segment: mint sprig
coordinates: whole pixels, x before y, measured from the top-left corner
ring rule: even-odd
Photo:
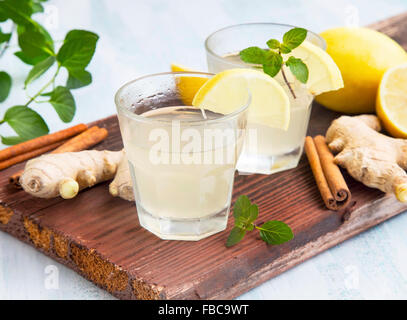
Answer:
[[[258,207],[256,204],[252,204],[249,198],[245,195],[241,195],[235,202],[233,214],[235,221],[235,225],[232,229],[227,239],[226,246],[230,247],[236,244],[242,240],[248,231],[252,231],[255,228],[260,231],[260,238],[268,244],[273,244],[275,245],[284,243],[293,239],[294,235],[290,227],[283,222],[276,220],[271,220],[266,222],[259,226],[254,223],[258,217]]]
[[[283,54],[289,54],[294,49],[298,47],[306,38],[307,34],[307,30],[302,28],[293,28],[284,34],[283,37],[282,42],[276,39],[271,39],[266,42],[269,49],[263,49],[255,46],[247,48],[239,52],[241,60],[247,63],[262,65],[263,71],[272,77],[276,76],[279,72],[281,70],[283,78],[294,98],[296,98],[295,94],[284,73],[283,65],[286,65],[294,76],[302,83],[306,83],[308,81],[309,73],[308,68],[304,62],[299,58],[291,56],[286,60],[284,60]]]
[[[44,12],[43,4],[47,0],[0,0],[0,59],[7,50],[12,49],[9,45],[11,39],[16,38],[20,49],[13,54],[23,62],[32,66],[24,82],[24,88],[29,98],[23,103],[8,108],[0,120],[0,124],[8,124],[18,135],[7,137],[0,135],[2,144],[14,144],[34,138],[48,133],[49,129],[45,121],[39,113],[32,108],[33,104],[45,103],[54,109],[61,121],[67,123],[72,121],[76,111],[76,103],[72,93],[74,89],[85,87],[92,83],[92,74],[86,69],[93,57],[99,37],[95,33],[84,30],[69,30],[60,46],[56,44],[47,30],[39,23],[35,19],[38,13]],[[13,86],[12,78],[6,71],[0,70],[0,103],[5,102]],[[31,84],[41,78],[47,78],[42,86],[31,93]],[[67,76],[61,75],[63,69]]]

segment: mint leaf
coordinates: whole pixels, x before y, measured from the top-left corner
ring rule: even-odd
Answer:
[[[0,44],[5,42],[9,41],[11,37],[11,33],[3,33],[0,28]]]
[[[95,51],[97,40],[98,42],[98,36],[94,33],[88,31],[80,30],[71,30],[66,36],[64,42],[57,55],[57,60],[61,66],[64,66],[68,71],[75,70],[84,70],[91,60]]]
[[[30,25],[26,26],[26,29],[31,29],[44,35],[46,45],[50,47],[52,50],[53,53],[54,51],[54,42],[51,36],[48,32],[42,25],[35,21],[33,21]]]
[[[253,230],[254,227],[253,222],[257,219],[258,215],[258,209],[257,205],[253,204],[251,206],[244,211],[242,215],[241,215],[237,218],[235,218],[235,226],[249,231]]]
[[[283,44],[292,50],[293,49],[299,46],[305,39],[307,35],[307,30],[302,28],[293,28],[284,34],[283,39]]]
[[[309,73],[308,68],[302,60],[298,58],[291,56],[286,62],[285,64],[290,68],[290,70],[294,75],[300,82],[305,83],[308,81]]]
[[[278,54],[278,53],[270,51],[268,54],[267,59],[263,65],[263,72],[273,77],[279,72],[282,66],[283,62],[282,56]]]
[[[51,95],[50,101],[49,101],[56,111],[61,120],[66,123],[72,121],[76,110],[75,102],[70,90],[62,86],[57,86],[53,91]]]
[[[268,221],[259,227],[255,227],[260,231],[260,236],[263,240],[269,244],[281,244],[291,240],[294,236],[292,231],[290,227],[286,224],[280,221],[273,220],[275,221]]]
[[[9,95],[12,83],[12,80],[9,74],[3,71],[1,71],[0,74],[0,102],[1,102],[5,101],[8,96]]]
[[[19,137],[21,136],[15,136],[3,137],[2,135],[1,140],[2,144],[7,145],[14,145],[26,141],[30,139]]]
[[[3,121],[7,122],[17,134],[21,137],[25,139],[31,139],[48,133],[49,131],[48,127],[42,117],[38,113],[31,109],[27,107],[23,106],[15,106],[8,109],[5,114]]]
[[[242,240],[246,233],[246,231],[245,230],[238,227],[234,227],[231,231],[228,237],[226,244],[227,247],[230,247],[236,244]]]
[[[241,60],[247,63],[259,64],[263,64],[266,60],[268,51],[260,48],[258,47],[249,47],[239,52]]]
[[[45,56],[54,55],[53,50],[50,44],[46,40],[45,36],[41,32],[33,30],[28,30],[20,34],[18,38],[18,42],[20,47],[24,53],[25,56],[29,58],[34,58],[38,56]]]
[[[20,59],[23,62],[29,65],[34,65],[47,58],[49,55],[46,54],[35,57],[29,57],[22,51],[19,51],[14,53],[14,55]]]
[[[54,64],[56,60],[54,56],[51,56],[45,59],[46,60],[41,61],[34,66],[29,73],[24,83],[25,87],[26,86],[33,81],[38,78],[43,74]]]
[[[274,39],[271,39],[267,41],[267,44],[270,49],[278,49],[280,46],[280,42],[278,40]]]
[[[252,231],[254,227],[260,231],[260,237],[269,244],[280,244],[291,240],[294,236],[289,226],[280,221],[269,221],[260,226],[256,226],[254,223],[258,216],[258,207],[256,204],[252,204],[249,198],[245,195],[240,195],[235,203],[233,215],[235,219],[235,225],[232,229],[228,237],[226,244],[227,247],[233,246],[242,240],[247,231]]]
[[[44,8],[43,7],[40,3],[34,2],[30,4],[32,5],[31,6],[33,13],[35,13],[44,12]]]
[[[25,0],[2,0],[0,3],[0,15],[1,21],[5,21],[5,19],[10,19],[17,24],[22,25],[28,24],[33,20],[29,19],[33,12],[29,1]]]
[[[248,197],[242,194],[236,201],[234,205],[234,213],[233,213],[235,220],[235,226],[241,228],[241,229],[250,231],[253,230],[253,222],[257,219],[258,213],[258,209],[257,205],[251,203]]]
[[[281,44],[280,49],[281,53],[286,54],[290,53],[291,51],[291,49],[287,46],[283,44]]]
[[[72,70],[69,72],[69,76],[66,85],[67,88],[71,89],[75,89],[83,87],[89,85],[92,81],[92,77],[90,73],[88,71],[84,70]]]
[[[234,205],[234,209],[233,214],[234,218],[237,219],[241,216],[245,214],[246,211],[250,208],[251,204],[250,200],[246,195],[242,195],[238,197]]]

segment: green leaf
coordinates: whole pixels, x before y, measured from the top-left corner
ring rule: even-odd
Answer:
[[[290,70],[293,74],[300,82],[305,83],[308,81],[309,73],[308,68],[304,62],[300,59],[292,56],[284,63],[290,68]]]
[[[7,122],[17,134],[21,137],[25,139],[31,139],[43,135],[48,134],[49,130],[47,125],[43,119],[38,113],[31,109],[27,107],[23,106],[15,106],[8,109],[5,114],[3,121]]]
[[[38,78],[43,74],[54,64],[56,60],[54,56],[51,56],[45,59],[46,60],[41,61],[34,66],[29,73],[24,83],[25,87],[26,86],[33,81]]]
[[[29,1],[25,0],[2,0],[0,3],[0,17],[2,22],[7,18],[12,20],[19,25],[23,25],[30,24],[32,20],[30,17],[33,13],[31,5]]]
[[[292,231],[290,227],[286,224],[280,221],[273,220],[275,221],[268,221],[259,227],[255,227],[260,231],[260,236],[263,240],[269,244],[273,244],[275,245],[284,243],[291,240],[294,236]]]
[[[0,44],[5,42],[9,41],[11,37],[11,33],[3,33],[0,28]]]
[[[266,62],[263,65],[263,72],[273,77],[279,72],[282,66],[283,62],[281,55],[275,52],[271,51],[268,54]]]
[[[238,227],[234,227],[231,231],[228,237],[226,244],[227,247],[230,247],[236,244],[241,241],[244,237],[246,232],[245,230]]]
[[[0,74],[0,102],[1,102],[5,101],[8,96],[9,95],[12,84],[12,80],[9,74],[3,71],[1,71]]]
[[[1,140],[2,144],[7,145],[14,145],[28,140],[30,139],[19,137],[21,136],[13,136],[3,137],[2,135]]]
[[[37,22],[33,20],[28,24],[26,25],[18,25],[17,28],[17,32],[18,36],[19,36],[28,31],[32,31],[35,32],[40,33],[44,36],[45,40],[45,44],[52,49],[53,52],[54,48],[54,45],[53,40],[51,36],[48,32],[42,25]]]
[[[268,50],[265,50],[258,47],[250,47],[240,51],[240,56],[241,60],[247,63],[259,64],[263,64],[266,61]]]
[[[293,49],[299,46],[305,39],[307,35],[307,30],[302,28],[293,28],[284,34],[283,39],[283,44],[292,50]]]
[[[31,5],[33,13],[35,13],[44,12],[44,8],[43,7],[40,3],[36,2],[33,2]]]
[[[242,194],[236,201],[234,207],[234,213],[233,213],[235,220],[235,226],[249,231],[253,230],[253,222],[257,219],[258,213],[258,209],[257,205],[251,203],[248,197]]]
[[[46,59],[46,58],[50,56],[48,54],[44,54],[36,57],[30,58],[32,57],[27,57],[23,51],[19,51],[14,53],[14,55],[20,59],[23,62],[29,65],[34,65]]]
[[[49,102],[50,102],[56,111],[61,120],[66,123],[72,121],[76,110],[76,107],[74,99],[69,89],[62,86],[57,86],[53,91]]]
[[[28,30],[19,35],[18,40],[19,45],[23,52],[26,57],[30,58],[34,58],[38,56],[42,56],[47,55],[45,56],[54,55],[53,50],[49,43],[46,40],[45,36],[41,32],[34,30]]]
[[[274,39],[271,39],[267,41],[267,44],[270,49],[278,49],[280,46],[280,42],[278,40]]]
[[[85,69],[91,60],[95,51],[97,40],[98,42],[98,36],[94,33],[88,31],[80,30],[71,30],[66,36],[64,42],[57,55],[57,61],[69,71],[74,70],[81,70]]]
[[[246,195],[243,195],[239,196],[234,205],[233,211],[233,215],[235,219],[236,219],[243,215],[245,211],[246,211],[250,208],[251,204],[250,200]]]
[[[92,81],[92,77],[90,73],[88,71],[84,70],[72,70],[69,72],[69,76],[66,85],[69,89],[75,89],[83,87],[89,85]]]
[[[283,44],[281,44],[280,49],[281,53],[286,54],[290,53],[291,51],[291,49],[287,46]]]

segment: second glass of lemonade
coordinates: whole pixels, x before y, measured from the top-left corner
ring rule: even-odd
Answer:
[[[191,107],[192,98],[197,88],[212,76],[210,73],[164,73],[146,76],[125,84],[117,93],[115,98],[123,141],[132,177],[139,221],[142,226],[162,239],[191,240],[198,240],[225,229],[230,206],[236,165],[244,140],[248,106],[250,102],[250,93],[247,100],[236,106],[236,111],[226,115]]]
[[[285,90],[290,100],[290,123],[287,130],[280,129],[249,122],[247,126],[247,134],[244,149],[237,165],[239,173],[253,173],[270,174],[296,167],[302,154],[305,137],[308,126],[312,103],[314,96],[308,91],[306,86],[293,77],[288,69],[285,73],[295,94],[295,98],[291,93],[280,72],[275,78]],[[261,70],[257,66],[246,64],[240,59],[239,52],[246,48],[254,46],[266,48],[266,42],[271,39],[281,40],[286,32],[295,26],[270,23],[250,23],[230,26],[217,31],[210,35],[206,40],[205,44],[209,71],[215,73],[234,68],[255,68]],[[326,45],[324,40],[316,34],[308,31],[306,40],[324,49]]]

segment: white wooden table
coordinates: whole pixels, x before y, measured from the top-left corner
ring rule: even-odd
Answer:
[[[176,62],[198,70],[207,70],[203,42],[208,34],[227,25],[246,22],[279,22],[297,25],[319,32],[325,29],[359,21],[360,25],[365,25],[407,10],[407,0],[370,1],[366,0],[352,1],[348,0],[322,1],[281,0],[277,1],[263,0],[170,0],[74,0],[68,1],[52,0],[45,5],[47,14],[42,22],[50,29],[54,39],[62,39],[67,31],[74,28],[88,29],[99,34],[100,38],[96,54],[89,68],[94,80],[92,85],[74,92],[78,109],[73,123],[87,122],[116,113],[112,97],[120,85],[143,74],[167,71],[171,62]],[[402,214],[294,268],[241,296],[245,299],[407,299],[407,214]],[[0,299],[113,299],[108,293],[98,288],[72,271],[5,233],[0,232]],[[15,86],[9,99],[1,105],[0,114],[8,107],[26,101],[22,83],[29,67],[22,64],[9,53],[0,60],[0,68],[14,75]],[[49,105],[35,107],[48,121],[51,132],[73,124],[63,125]],[[0,135],[11,133],[4,125],[0,127]]]

